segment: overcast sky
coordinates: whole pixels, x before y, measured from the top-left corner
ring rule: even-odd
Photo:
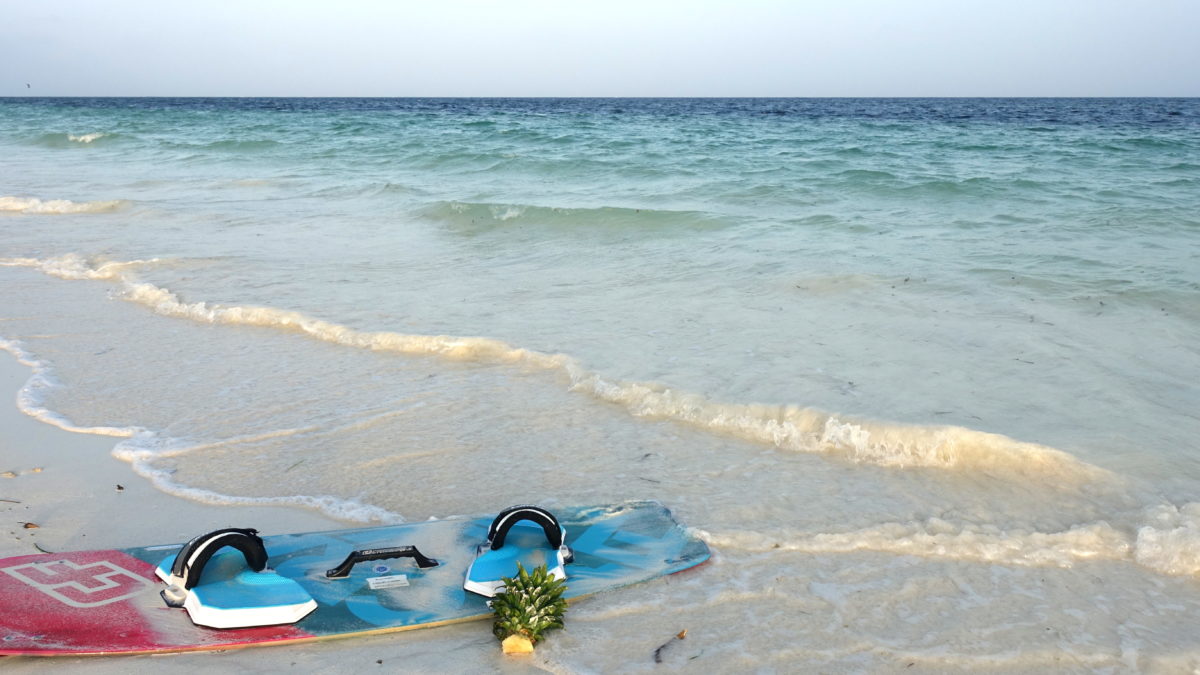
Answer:
[[[0,0],[0,95],[469,96],[1200,96],[1200,0],[239,0]]]

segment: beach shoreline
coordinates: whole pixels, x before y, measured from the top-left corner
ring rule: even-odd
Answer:
[[[19,411],[14,395],[31,379],[31,369],[6,352],[0,355],[0,430],[0,475],[0,516],[4,518],[0,558],[49,552],[117,548],[184,541],[198,533],[226,526],[252,526],[268,534],[354,527],[304,508],[271,506],[221,506],[197,503],[160,492],[110,453],[117,438],[69,432],[31,418]],[[299,645],[153,655],[66,657],[0,657],[0,667],[7,673],[39,673],[71,668],[97,673],[123,673],[153,668],[155,672],[194,672],[199,666],[211,672],[271,672],[289,667],[322,672],[348,672],[403,663],[400,669],[445,672],[477,672],[500,669],[506,672],[539,672],[543,669],[534,661],[502,661],[486,622],[475,622],[400,635],[345,639]]]
[[[307,509],[270,506],[228,507],[197,503],[163,493],[133,472],[128,464],[113,457],[111,451],[119,438],[70,432],[50,426],[21,413],[9,395],[0,410],[0,424],[6,431],[0,438],[4,464],[0,471],[17,474],[0,482],[4,497],[21,503],[2,502],[11,532],[0,545],[0,554],[6,557],[40,552],[36,545],[49,552],[95,548],[117,548],[184,541],[204,531],[229,526],[252,526],[267,532],[336,529],[347,525]],[[14,392],[26,385],[31,370],[7,354],[0,358],[0,391]],[[37,528],[23,529],[25,522],[37,523]]]

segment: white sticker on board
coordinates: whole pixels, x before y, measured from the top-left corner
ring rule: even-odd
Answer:
[[[410,586],[406,575],[394,575],[368,578],[367,581],[370,589],[374,590]]]

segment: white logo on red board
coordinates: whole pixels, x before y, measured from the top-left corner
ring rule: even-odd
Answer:
[[[2,569],[8,574],[71,607],[87,608],[105,605],[132,597],[152,585],[150,581],[111,562],[102,561],[81,565],[68,560],[59,560],[51,562],[30,563]]]

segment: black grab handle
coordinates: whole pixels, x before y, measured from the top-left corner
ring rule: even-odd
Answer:
[[[350,553],[342,563],[335,568],[327,570],[325,574],[326,578],[346,578],[355,564],[362,562],[404,557],[413,558],[419,568],[423,569],[438,566],[438,561],[425,556],[414,546],[395,547],[357,550]]]

